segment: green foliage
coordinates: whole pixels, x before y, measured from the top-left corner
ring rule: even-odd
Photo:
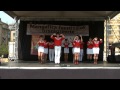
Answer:
[[[3,44],[1,45],[0,46],[0,56],[3,55],[7,55],[8,53],[8,45]]]

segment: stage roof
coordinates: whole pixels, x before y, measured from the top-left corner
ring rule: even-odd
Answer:
[[[22,21],[34,21],[41,20],[45,21],[43,20],[49,21],[47,20],[54,21],[58,21],[56,20],[61,21],[65,21],[63,20],[68,21],[81,21],[79,20],[88,21],[103,21],[109,17],[110,17],[110,19],[117,15],[119,12],[120,14],[120,11],[3,11],[12,17],[13,18],[17,17],[19,19]]]

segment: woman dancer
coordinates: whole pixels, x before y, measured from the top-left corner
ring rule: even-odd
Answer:
[[[87,60],[91,61],[92,60],[93,50],[93,43],[92,38],[89,38],[89,41],[87,43]]]
[[[93,48],[94,60],[94,64],[97,64],[99,52],[100,49],[99,46],[102,42],[102,39],[98,40],[98,38],[96,36],[93,40]]]
[[[43,57],[44,53],[44,43],[45,43],[42,35],[41,37],[40,35],[39,40],[37,43],[39,47],[38,48],[38,59],[40,63],[43,63],[44,61]]]
[[[45,39],[44,42],[45,42],[44,45],[44,60],[46,63],[47,59],[48,51],[48,47],[49,41],[48,43]]]
[[[75,37],[73,42],[74,48],[74,64],[78,64],[79,62],[78,63],[80,52],[80,45],[82,41],[82,39],[80,40],[78,35],[76,36]],[[81,34],[80,37],[82,38]]]

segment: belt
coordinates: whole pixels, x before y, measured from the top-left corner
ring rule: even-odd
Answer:
[[[79,47],[74,47],[77,48],[81,48]]]
[[[100,48],[98,47],[92,47],[95,48]]]
[[[41,47],[45,47],[43,46],[38,46]]]

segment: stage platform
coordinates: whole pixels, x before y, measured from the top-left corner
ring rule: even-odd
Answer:
[[[29,69],[30,67],[30,69],[35,68],[39,68],[37,69],[44,68],[48,69],[47,68],[49,69],[50,68],[54,68],[58,67],[62,69],[63,67],[70,68],[89,68],[87,69],[92,68],[109,68],[107,67],[116,68],[120,68],[120,63],[111,63],[100,61],[98,61],[98,64],[93,64],[93,61],[89,62],[89,61],[80,62],[78,63],[80,64],[76,65],[71,62],[66,62],[68,63],[62,62],[58,65],[57,65],[53,62],[46,61],[48,62],[43,64],[42,64],[37,61],[28,61],[18,60],[16,61],[10,61],[6,63],[2,63],[0,67],[1,68],[25,68]]]
[[[28,61],[18,60],[16,61],[10,61],[6,63],[2,63],[0,67],[1,68],[5,69],[6,68],[12,68],[10,69],[15,68],[19,68],[23,69],[21,68],[25,69],[23,68],[30,69],[46,69],[44,68],[49,69],[63,69],[65,66],[66,70],[67,68],[74,69],[78,69],[76,68],[80,69],[84,69],[87,68],[87,69],[91,68],[89,69],[94,68],[94,69],[97,68],[104,68],[102,69],[107,68],[119,68],[120,70],[120,63],[111,63],[100,61],[98,61],[98,64],[93,64],[93,61],[89,62],[89,61],[80,62],[78,63],[80,64],[76,65],[71,62],[66,62],[68,63],[62,62],[58,65],[57,65],[53,62],[48,62],[44,64],[42,64],[37,61]]]
[[[80,65],[75,65],[71,62],[67,63],[61,62],[61,64],[60,65],[56,65],[53,63],[49,63],[49,62],[45,64],[41,64],[36,61],[23,61],[19,60],[21,61],[9,61],[9,63],[3,63],[0,67],[0,79],[120,79],[120,63],[111,63],[103,62],[99,61],[97,65],[93,64],[93,62],[84,62],[78,64]]]

